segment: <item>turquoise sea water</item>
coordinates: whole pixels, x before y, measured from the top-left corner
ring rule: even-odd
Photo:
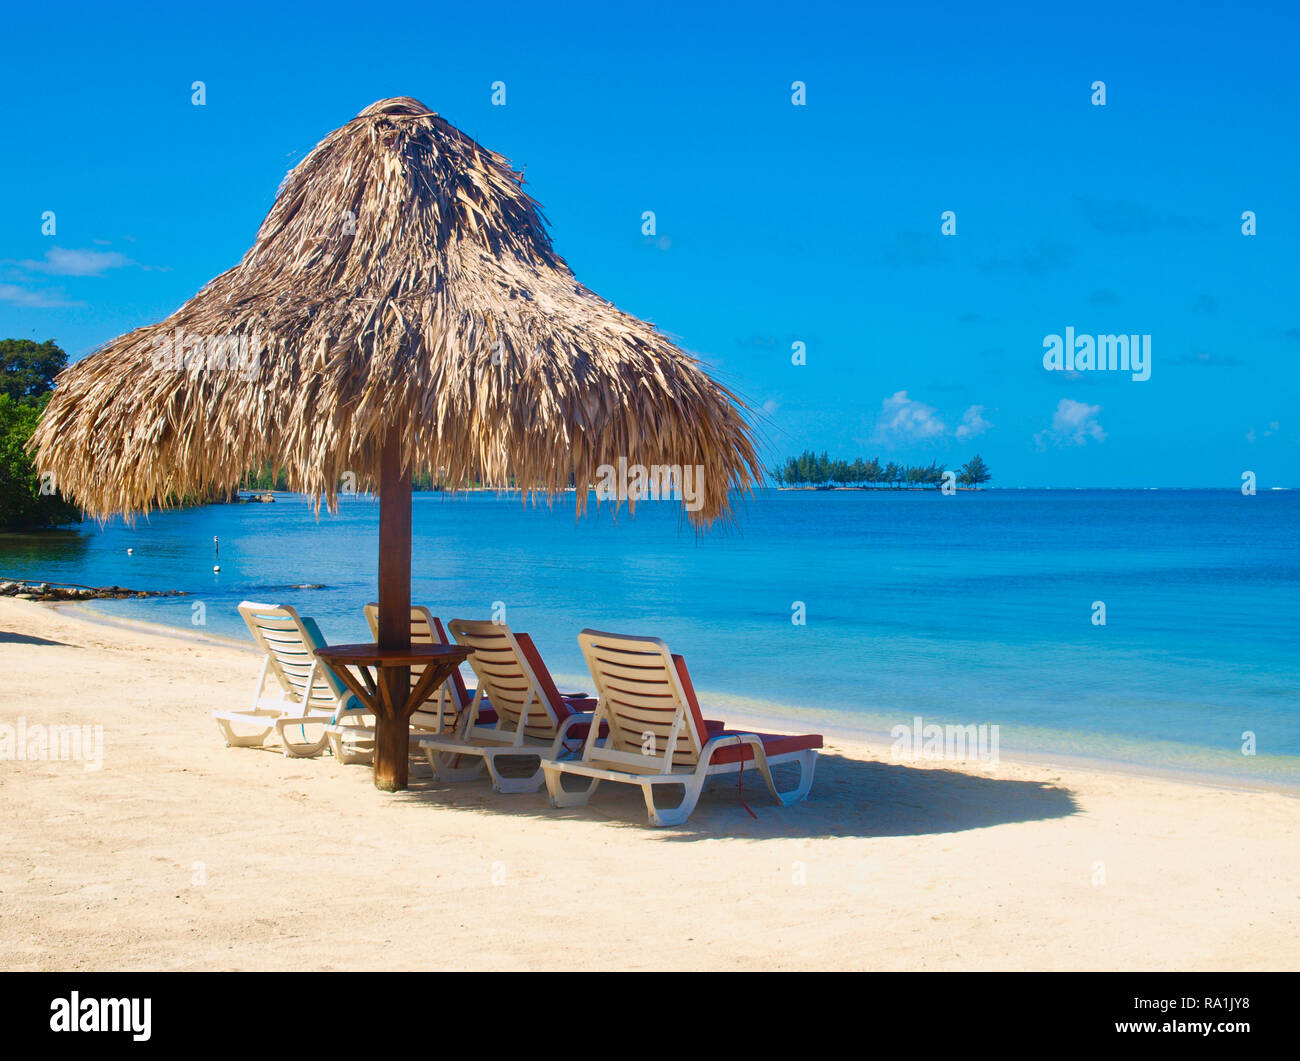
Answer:
[[[550,508],[492,494],[415,496],[414,598],[445,618],[489,618],[499,601],[512,628],[532,633],[551,668],[570,685],[584,685],[576,634],[583,626],[661,636],[686,657],[709,715],[786,716],[834,730],[885,732],[920,715],[926,722],[1000,725],[1001,751],[1088,757],[1300,785],[1300,493],[1270,492],[1247,498],[1234,491],[994,491],[943,496],[935,492],[764,492],[743,505],[737,529],[697,537],[668,503],[574,519],[572,496]],[[316,515],[301,497],[280,495],[276,504],[216,506],[157,514],[146,521],[44,536],[0,537],[0,576],[189,591],[186,598],[93,602],[94,610],[193,629],[194,603],[203,602],[208,633],[247,638],[234,606],[243,598],[290,603],[316,618],[331,642],[369,640],[360,607],[374,596],[378,509],[370,497],[344,498],[339,513]],[[1257,756],[1241,754],[1245,731],[1255,733]],[[1105,602],[1107,625],[1093,625],[1094,601]],[[213,535],[219,536],[221,573],[213,574]],[[806,626],[791,623],[796,601],[806,608]]]

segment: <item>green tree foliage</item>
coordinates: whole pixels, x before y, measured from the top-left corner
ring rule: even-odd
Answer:
[[[55,492],[42,494],[40,477],[25,447],[33,432],[49,397],[48,393],[37,398],[16,399],[7,393],[0,393],[0,530],[29,530],[80,522],[81,512]]]
[[[52,390],[54,378],[67,365],[67,354],[50,339],[41,345],[28,339],[0,339],[0,393],[15,399],[36,399]]]
[[[281,491],[288,491],[287,473],[286,469],[274,467],[270,462],[258,469],[249,471],[245,476],[241,484],[241,489],[263,492],[276,490]]]
[[[0,530],[29,530],[80,522],[81,512],[57,493],[51,481],[44,484],[26,448],[49,398],[55,376],[67,365],[67,355],[51,340],[42,344],[20,339],[0,339]]]
[[[991,479],[991,475],[981,456],[977,454],[961,468],[957,478],[959,484],[977,488]]]

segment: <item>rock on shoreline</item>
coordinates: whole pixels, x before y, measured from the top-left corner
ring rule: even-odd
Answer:
[[[93,599],[149,598],[188,595],[183,591],[176,590],[160,591],[134,590],[118,586],[102,587],[92,587],[36,581],[8,580],[0,582],[0,595],[35,601],[69,601]]]

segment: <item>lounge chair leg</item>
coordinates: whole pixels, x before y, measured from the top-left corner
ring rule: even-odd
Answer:
[[[557,808],[565,808],[585,806],[601,782],[599,778],[594,778],[582,789],[575,791],[565,790],[563,786],[563,771],[543,767],[547,789],[551,805]]]
[[[507,778],[500,774],[495,765],[493,756],[484,756],[483,760],[491,778],[493,790],[498,793],[505,794],[516,794],[536,792],[543,785],[543,771],[539,763],[537,770],[527,778]],[[509,756],[512,758],[525,756]]]
[[[220,731],[227,747],[263,747],[266,738],[271,731],[271,727],[267,727],[257,734],[242,736],[236,734],[228,720],[220,718],[216,720]]]
[[[474,780],[483,769],[485,764],[483,757],[472,755],[459,756],[451,753],[440,753],[430,749],[425,749],[435,779],[441,782],[454,782]],[[457,766],[453,764],[458,757],[468,760],[467,764]]]
[[[770,766],[765,757],[760,756],[757,763],[761,773],[774,797],[784,806],[789,806],[800,801],[806,797],[812,786],[817,753],[815,749],[808,749],[798,753],[795,759],[799,767],[799,778],[794,788],[783,792],[778,791],[772,778]]]
[[[325,749],[329,742],[329,734],[323,731],[316,741],[305,741],[301,743],[295,743],[289,740],[286,731],[289,726],[302,726],[302,722],[294,720],[276,722],[276,730],[282,744],[283,753],[284,757],[304,757],[309,758],[320,754]]]
[[[654,791],[655,785],[644,782],[641,787],[648,812],[650,825],[659,827],[680,825],[686,822],[695,808],[703,788],[703,777],[696,776],[682,783],[683,795],[681,802],[677,807],[669,809],[658,809],[655,804]]]
[[[368,749],[360,748],[355,742],[350,745],[344,741],[342,734],[331,732],[327,734],[330,748],[333,756],[339,764],[347,765],[372,762],[373,754],[373,748]],[[349,751],[350,746],[353,750]]]

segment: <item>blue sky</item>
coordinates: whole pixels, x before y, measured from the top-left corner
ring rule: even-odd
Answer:
[[[1297,16],[1292,5],[1231,5],[1212,13],[1186,5],[994,5],[994,12],[912,2],[888,13],[812,3],[612,10],[605,5],[463,4],[373,10],[324,2],[308,6],[142,5],[131,11],[65,4],[57,15],[32,5],[6,15],[8,44],[0,78],[0,334],[58,341],[76,359],[117,334],[165,316],[245,252],[285,173],[323,136],[379,97],[413,95],[527,171],[528,190],[545,206],[557,247],[585,284],[669,333],[758,408],[769,460],[811,447],[838,455],[957,463],[979,450],[1002,486],[1227,486],[1252,469],[1263,487],[1300,485],[1300,360]],[[1110,372],[1066,374],[1043,369],[1043,339],[1070,326],[1081,334],[1151,334],[1151,380]],[[193,81],[206,82],[206,106],[191,105]],[[1244,210],[1256,212],[1258,234],[1241,234]],[[41,235],[42,212],[56,212],[56,235]],[[793,81],[806,83],[806,106],[791,105]],[[506,83],[506,106],[492,106],[492,82]],[[940,234],[945,210],[956,212],[956,236]],[[656,212],[656,237],[641,234],[645,210]],[[1091,104],[1095,80],[1106,82],[1106,106]],[[805,343],[807,364],[791,365],[792,343]]]

